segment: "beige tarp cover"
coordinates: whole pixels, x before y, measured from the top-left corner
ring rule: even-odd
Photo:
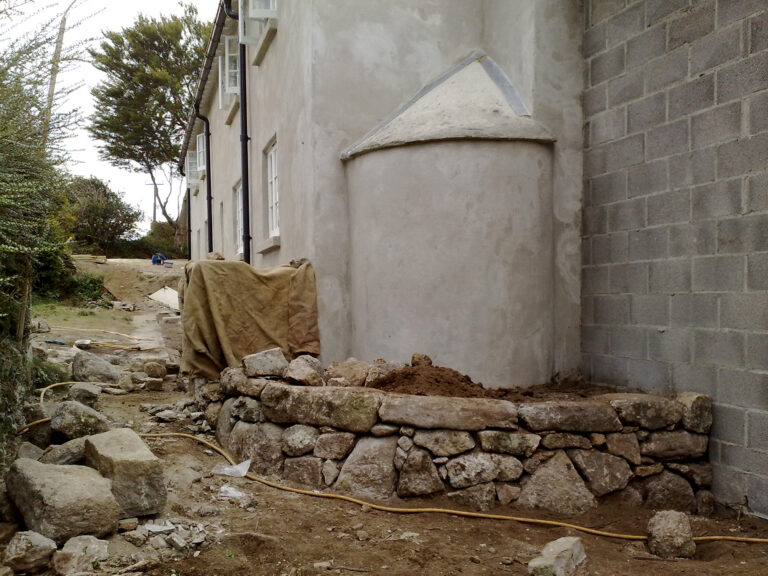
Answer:
[[[320,351],[315,276],[311,265],[306,259],[289,265],[265,269],[256,269],[242,262],[226,261],[198,261],[187,264],[179,286],[184,334],[181,368],[184,373],[217,379],[223,368],[240,366],[243,356],[279,346],[289,360],[301,354],[319,355]]]

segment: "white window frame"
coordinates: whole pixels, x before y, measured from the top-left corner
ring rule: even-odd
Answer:
[[[196,141],[197,167],[198,175],[202,175],[205,174],[206,168],[206,160],[205,137],[205,133],[201,133],[196,136]]]
[[[218,63],[218,72],[219,76],[218,87],[218,105],[219,109],[224,109],[228,107],[232,96],[226,91],[225,82],[226,76],[225,74],[224,57],[225,56],[221,55],[217,57]]]
[[[266,164],[265,168],[266,186],[267,227],[268,233],[268,237],[279,237],[280,233],[279,226],[280,221],[279,206],[279,161],[277,139],[273,138],[272,142],[265,148],[264,152]]]
[[[247,0],[248,10],[247,18],[256,19],[262,19],[277,18],[277,0]]]
[[[186,157],[185,170],[188,186],[193,187],[199,183],[199,174],[197,166],[197,155],[195,151],[188,151]]]
[[[238,36],[223,36],[225,49],[224,58],[224,69],[225,77],[224,84],[225,92],[229,94],[239,94],[239,80],[240,76],[239,63],[239,40]]]
[[[242,182],[238,182],[233,188],[234,230],[234,241],[235,251],[238,256],[241,256],[244,252],[244,246],[243,239],[244,229],[243,206],[242,207],[243,191]]]

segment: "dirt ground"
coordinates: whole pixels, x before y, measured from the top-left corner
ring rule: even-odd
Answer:
[[[104,285],[117,300],[134,302],[138,308],[143,309],[148,307],[152,309],[157,306],[145,297],[166,286],[176,289],[187,260],[169,260],[171,267],[153,265],[150,259],[110,259],[104,264],[85,261],[76,262],[77,268],[88,273],[104,277]]]
[[[212,475],[210,471],[222,458],[195,442],[178,438],[146,439],[153,452],[162,459],[170,496],[163,517],[203,523],[210,536],[196,557],[179,551],[172,559],[143,567],[147,576],[221,576],[345,574],[434,575],[528,574],[526,564],[546,542],[568,535],[582,536],[592,576],[656,576],[660,573],[696,576],[768,574],[768,545],[730,542],[700,543],[694,560],[662,560],[649,554],[642,543],[592,536],[569,529],[528,525],[512,521],[463,518],[448,514],[394,514],[365,509],[351,503],[307,497],[281,491],[245,479]],[[115,421],[125,422],[141,433],[152,417],[140,408],[142,404],[169,404],[188,398],[169,382],[164,392],[137,391],[124,396],[101,396],[97,408]],[[608,500],[600,508],[568,522],[614,532],[643,535],[651,512]],[[691,518],[694,534],[768,538],[768,524],[755,518]],[[162,334],[176,348],[179,340],[166,325],[161,333],[155,313],[147,310],[132,313],[130,324],[121,317],[99,316],[99,327],[162,340]],[[111,537],[110,552],[124,566],[147,556],[147,548],[135,548],[118,535]],[[451,505],[441,497],[417,502],[393,500],[390,504],[403,507]],[[122,263],[114,267],[117,277],[107,281],[127,288],[132,268]],[[220,498],[219,489],[226,483],[247,493],[245,500]],[[509,506],[493,509],[495,514],[548,518]],[[152,432],[171,431],[188,432],[186,421],[157,425]],[[65,331],[53,332],[42,337],[68,336]]]

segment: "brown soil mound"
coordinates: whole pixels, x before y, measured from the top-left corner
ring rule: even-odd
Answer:
[[[492,398],[520,402],[546,400],[586,398],[615,390],[605,387],[588,385],[580,378],[573,377],[564,379],[555,378],[549,382],[528,388],[486,389],[482,384],[473,382],[470,377],[450,368],[434,366],[408,366],[394,371],[371,383],[368,387],[390,392],[426,396],[437,396],[475,398]]]

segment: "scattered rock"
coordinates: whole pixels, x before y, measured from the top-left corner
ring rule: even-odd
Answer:
[[[451,499],[462,505],[477,511],[486,511],[491,509],[495,502],[496,490],[492,481],[487,483],[479,484],[465,489],[447,493],[446,496]]]
[[[283,377],[288,366],[285,356],[280,348],[274,348],[257,353],[245,356],[243,359],[244,374],[248,377],[264,376],[265,377]]]
[[[349,358],[342,363],[332,362],[325,372],[326,379],[341,378],[345,378],[351,386],[364,386],[370,367],[368,363],[360,361],[354,358]]]
[[[552,433],[544,436],[541,442],[544,448],[552,450],[570,448],[590,449],[592,447],[592,443],[585,437],[577,434],[563,433]]]
[[[165,378],[167,374],[167,370],[164,364],[157,362],[152,361],[146,362],[143,366],[143,371],[151,378],[157,378],[161,379]]]
[[[515,429],[517,422],[517,408],[513,403],[503,400],[480,398],[452,398],[436,396],[425,396],[388,394],[382,401],[379,416],[383,422],[411,426],[424,429],[481,430],[488,428]]]
[[[83,351],[78,351],[74,358],[72,369],[74,380],[81,382],[100,382],[117,383],[121,375],[120,369],[95,354]]]
[[[495,485],[497,498],[502,506],[505,506],[518,499],[521,493],[521,487],[517,485],[502,483],[496,483]]]
[[[454,488],[464,488],[478,484],[491,482],[495,479],[498,473],[498,468],[489,454],[479,452],[462,455],[452,459],[446,464],[450,484]]]
[[[79,437],[60,445],[53,445],[48,447],[39,459],[40,462],[48,464],[64,465],[77,464],[83,461],[85,457],[85,441],[87,437]]]
[[[421,353],[413,353],[411,361],[411,366],[432,366],[433,364],[432,359],[428,355]]]
[[[135,304],[131,302],[127,301],[112,301],[112,308],[115,310],[126,311],[130,312],[135,311]]]
[[[142,526],[136,527],[136,529],[129,531],[123,533],[122,536],[126,541],[135,546],[140,547],[144,545],[147,541],[149,536],[149,532]]]
[[[374,438],[364,437],[359,440],[343,466],[335,486],[341,492],[354,494],[375,499],[382,499],[390,497],[395,489],[397,474],[393,463],[397,442],[395,437]]]
[[[233,427],[229,440],[229,449],[240,461],[251,459],[250,470],[257,474],[278,474],[284,462],[284,456],[282,450],[282,437],[283,429],[279,426],[269,422],[253,424],[240,421]]]
[[[297,424],[284,430],[282,437],[282,449],[288,456],[301,456],[313,451],[315,447],[319,433],[317,429],[313,427],[301,424]]]
[[[35,572],[48,566],[52,555],[57,548],[56,544],[53,540],[33,531],[23,531],[15,534],[6,547],[4,558],[4,563],[17,572]]]
[[[415,432],[413,440],[416,445],[423,447],[430,451],[434,455],[439,457],[446,456],[453,456],[470,450],[475,447],[475,442],[470,433],[465,431],[447,430],[420,430]]]
[[[139,524],[138,518],[129,518],[121,519],[118,523],[118,532],[125,532],[135,530],[138,528]]]
[[[684,512],[695,512],[697,508],[696,500],[690,484],[683,478],[670,472],[665,471],[659,474],[646,479],[641,484],[642,488],[645,493],[645,507],[657,510],[676,510]]]
[[[43,455],[44,451],[43,449],[29,442],[23,442],[19,447],[17,453],[17,458],[27,458],[35,460],[39,460],[42,455]]]
[[[596,497],[588,489],[566,454],[559,450],[547,461],[539,466],[523,488],[518,504],[525,508],[541,509],[561,515],[571,516],[583,513],[597,505]]]
[[[494,430],[486,430],[478,432],[478,436],[482,449],[489,452],[493,452],[510,454],[516,456],[531,456],[537,448],[541,440],[540,435],[518,432],[509,432]]]
[[[616,411],[621,419],[625,424],[638,426],[651,430],[659,429],[674,425],[681,421],[683,410],[682,405],[673,400],[655,395],[640,393],[615,393],[598,396],[597,399],[609,403]]]
[[[90,573],[100,569],[100,564],[108,559],[108,542],[89,535],[85,535],[72,538],[66,542],[62,549],[53,554],[53,567],[60,576],[70,576],[83,573]]]
[[[323,460],[312,456],[306,456],[297,458],[287,458],[284,463],[283,476],[286,480],[298,483],[307,486],[318,489],[324,487],[323,468]]]
[[[528,573],[533,576],[576,576],[586,560],[586,556],[581,537],[564,537],[548,543],[544,547],[540,555],[532,559],[528,564]]]
[[[346,457],[350,452],[355,444],[356,438],[355,434],[344,432],[333,432],[322,434],[318,437],[314,449],[314,455],[323,459],[336,460],[340,460]]]
[[[519,409],[519,416],[528,429],[535,431],[549,430],[575,432],[611,432],[621,430],[622,425],[614,409],[602,402],[592,401],[567,401],[562,400],[555,402],[539,402],[522,404]]]
[[[141,438],[130,428],[121,428],[87,438],[85,444],[86,463],[97,470],[106,478],[112,480],[112,491],[123,512],[123,517],[141,516],[159,513],[165,506],[167,494],[161,461],[152,453]]]
[[[325,386],[322,371],[322,366],[319,360],[309,355],[301,355],[294,359],[289,365],[285,373],[285,379],[298,384],[309,386]]]
[[[223,401],[223,393],[218,382],[213,382],[202,379],[196,379],[194,382],[194,390],[193,394],[194,402],[199,406],[204,406],[211,402]]]
[[[703,488],[708,488],[712,486],[713,474],[712,465],[708,462],[675,463],[671,462],[665,466],[671,470],[680,474],[692,482],[698,487]]]
[[[682,417],[683,426],[688,430],[699,433],[708,434],[712,425],[712,401],[710,397],[706,395],[693,392],[683,392],[677,396],[677,402],[681,404],[683,408]]]
[[[339,474],[339,469],[336,463],[331,460],[326,460],[323,464],[322,469],[322,473],[324,481],[326,486],[329,486],[333,484],[337,478]]]
[[[94,434],[105,432],[111,428],[111,424],[107,418],[95,410],[75,401],[65,401],[56,405],[50,424],[53,432],[64,436],[69,439],[73,439]]]
[[[78,382],[70,387],[68,395],[70,399],[81,403],[92,408],[94,407],[102,392],[101,387],[96,385],[84,382]]]
[[[414,449],[409,452],[400,472],[399,481],[397,487],[397,493],[399,497],[421,496],[443,491],[444,487],[436,468],[430,456],[426,451],[419,449]]]
[[[700,458],[706,453],[708,445],[708,435],[695,434],[681,430],[676,431],[663,431],[651,433],[648,440],[641,444],[641,454],[662,460],[693,459]]]
[[[495,465],[498,471],[495,480],[501,482],[515,481],[522,475],[524,470],[521,462],[513,456],[500,454],[491,454],[491,458]]]
[[[255,423],[263,421],[263,412],[261,402],[258,400],[249,396],[239,396],[232,406],[231,411],[232,417],[247,422]]]
[[[624,458],[632,464],[637,465],[641,465],[641,458],[639,442],[635,433],[614,433],[606,436],[606,442],[608,451],[612,454]]]
[[[179,550],[184,550],[187,546],[185,539],[178,533],[173,533],[166,537],[166,543],[170,544],[174,549]]]
[[[51,331],[50,326],[46,320],[41,318],[33,318],[30,322],[30,331],[33,333],[47,333]]]
[[[694,556],[696,548],[688,518],[685,514],[677,511],[666,510],[656,513],[650,520],[648,524],[648,547],[652,553],[663,558],[672,558],[677,557],[690,558]]]
[[[603,496],[614,491],[624,489],[633,475],[628,463],[622,458],[594,450],[574,450],[567,452],[580,471],[587,479],[587,487],[597,496]]]

